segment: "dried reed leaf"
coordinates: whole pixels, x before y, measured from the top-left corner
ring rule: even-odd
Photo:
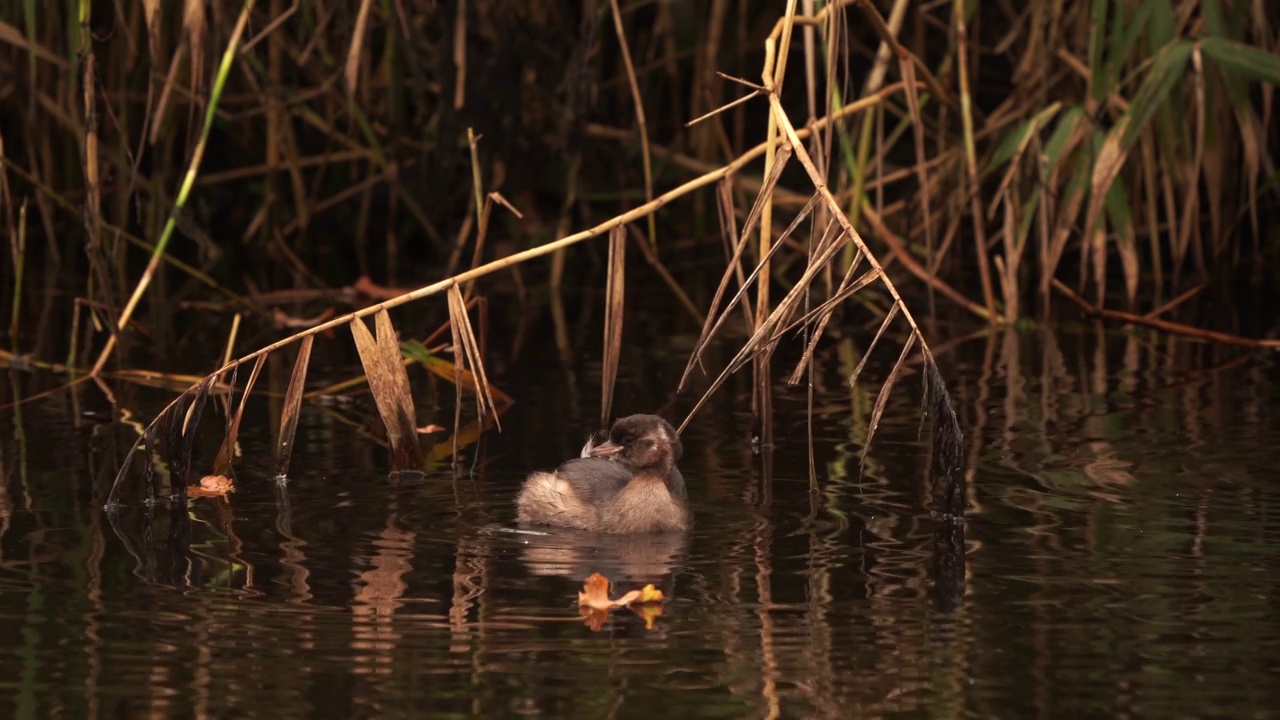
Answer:
[[[754,226],[750,217],[743,231],[729,268],[726,269],[708,312],[702,331],[691,353],[678,387],[683,388],[695,365],[700,363],[703,352],[727,320],[734,306],[741,301],[763,268],[767,267],[772,258],[785,244],[781,241],[789,236],[812,212],[818,203],[816,194],[801,210],[788,228],[746,278],[740,278],[738,290],[717,318],[716,312],[731,279],[735,273],[734,267],[740,262],[741,255],[749,239]],[[756,206],[760,205],[764,195],[764,190],[757,199]]]
[[[636,243],[645,260],[653,270],[659,274],[663,281],[688,313],[695,323],[700,326],[705,322],[705,317],[691,299],[685,289],[660,260],[654,252],[641,232],[633,226],[628,226],[628,232]]]
[[[301,341],[297,358],[289,383],[283,405],[280,428],[275,449],[276,460],[275,465],[276,478],[286,478],[292,454],[304,393],[304,388],[309,364],[309,360],[314,341],[314,335],[307,335]]]
[[[996,169],[1008,163],[1008,168],[992,196],[994,199],[987,213],[988,219],[993,218],[999,201],[1007,195],[1011,184],[1021,166],[1021,160],[1034,139],[1038,136],[1039,130],[1057,114],[1062,106],[1062,102],[1055,102],[1033,117],[1025,121],[1004,137],[992,156],[988,164],[988,171]],[[1056,157],[1050,166],[1056,165]]]
[[[0,44],[5,44],[25,49],[32,55],[44,62],[48,63],[61,70],[67,70],[68,66],[66,58],[63,57],[32,39],[28,38],[24,32],[16,26],[0,21]]]
[[[907,358],[919,337],[917,333],[911,333],[905,342],[898,358],[886,379],[883,383],[875,401],[871,417],[868,424],[867,433],[862,453],[862,462],[865,463],[866,456],[887,404],[888,398],[901,370],[905,366]]]
[[[789,321],[800,308],[809,286],[826,265],[843,247],[844,243],[831,243],[818,258],[806,268],[806,272],[763,321],[707,389],[679,427],[681,433],[692,418],[729,377],[750,362],[758,359],[761,365],[768,362],[781,337],[790,326]],[[782,245],[774,245],[774,250]]]
[[[144,432],[143,443],[145,460],[144,465],[144,481],[148,494],[148,503],[154,505],[159,492],[158,481],[155,470],[157,465],[154,461],[157,437],[160,428],[159,424],[154,423]],[[107,503],[112,504],[115,500],[117,489],[121,482],[124,469],[129,467],[129,461],[138,446],[135,442],[114,483]]]
[[[154,67],[160,64],[159,60],[162,10],[160,0],[142,0],[145,21],[147,28],[149,52]]]
[[[474,392],[478,387],[474,373],[465,368],[459,369],[456,364],[444,358],[434,355],[430,355],[424,359],[420,361],[427,370],[445,380],[452,383],[461,377],[461,386]],[[495,407],[502,408],[511,405],[513,401],[509,395],[496,386],[490,385],[489,390],[495,402]]]
[[[921,197],[921,207],[923,211],[926,240],[926,247],[931,260],[935,254],[935,234],[933,228],[930,188],[926,168],[927,160],[925,146],[925,124],[921,111],[915,73],[915,66],[910,58],[899,56],[900,69],[904,82],[904,92],[912,125],[916,156],[915,166]]]
[[[617,225],[610,233],[604,321],[604,341],[602,365],[601,412],[601,427],[607,426],[611,416],[614,391],[622,346],[622,334],[624,317],[625,285],[626,227]]]
[[[1125,115],[1106,136],[1095,159],[1090,190],[1090,198],[1084,226],[1085,236],[1091,236],[1110,187],[1126,159],[1129,151],[1122,144],[1122,138],[1130,118]]]
[[[234,456],[238,441],[238,435],[248,400],[266,359],[268,355],[264,354],[258,356],[236,409],[234,416],[231,420],[213,465],[215,474],[230,476],[232,469]]]
[[[476,404],[478,414],[482,419],[487,412],[493,414],[495,420],[498,424],[496,407],[477,343],[460,289],[455,283],[447,292],[456,366],[464,370],[469,366],[477,380]]]
[[[853,274],[859,266],[863,257],[860,252],[855,255],[854,261],[850,264],[840,285],[832,297],[800,318],[796,324],[800,325],[817,321],[804,351],[792,374],[788,379],[788,383],[794,385],[800,383],[803,374],[810,363],[818,341],[824,334],[825,328],[837,307],[850,297],[873,282],[879,275],[880,271],[874,268],[866,272],[856,281],[852,281]]]
[[[178,46],[169,61],[169,67],[158,98],[155,104],[148,137],[149,144],[156,145],[165,126],[165,121],[170,103],[170,99],[177,83],[177,74],[183,59],[189,53],[186,43]]]
[[[1068,182],[1064,197],[1059,207],[1058,218],[1051,236],[1049,253],[1044,266],[1042,278],[1042,292],[1047,293],[1049,285],[1054,278],[1057,266],[1069,240],[1074,234],[1073,226],[1084,200],[1087,178],[1082,174],[1076,174]]]
[[[224,422],[224,435],[214,462],[215,472],[221,472],[218,468],[220,463],[227,462],[229,465],[230,455],[235,453],[226,451],[228,447],[235,448],[227,445],[227,438],[231,435],[234,416],[232,410],[233,396],[229,395],[224,398],[216,398],[222,402],[218,404],[223,408]],[[228,384],[234,387],[238,378],[239,366],[235,366],[220,376],[228,377]]]
[[[886,330],[900,309],[900,304],[895,302],[890,309],[882,321],[875,335],[848,380],[849,387],[854,387],[869,358]]]
[[[856,280],[846,285],[842,284],[835,294],[785,328],[783,332],[788,332],[800,326],[813,323],[834,312],[837,307],[845,301],[879,278],[880,270],[873,268],[868,270]],[[856,261],[859,256],[854,256]],[[851,268],[857,266],[851,264]]]
[[[1142,130],[1155,112],[1164,104],[1172,90],[1181,79],[1187,63],[1196,47],[1189,41],[1177,41],[1164,46],[1152,60],[1149,73],[1139,88],[1128,110],[1108,132],[1095,160],[1091,181],[1090,200],[1083,227],[1086,236],[1091,232],[1105,201],[1106,194]],[[1045,276],[1046,287],[1053,268]]]
[[[717,183],[717,206],[719,213],[720,226],[725,249],[726,273],[711,307],[718,307],[724,287],[726,288],[730,270],[741,288],[746,283],[741,263],[732,259],[739,256],[740,251],[734,252],[740,245],[733,193],[733,183],[728,177]],[[754,328],[754,315],[749,307],[741,305],[746,328]],[[709,326],[707,322],[715,312],[710,309],[702,322],[704,333]]]
[[[132,369],[123,369],[108,373],[109,377],[144,386],[183,392],[207,379],[186,374],[174,373],[162,373],[148,370]],[[215,383],[209,387],[210,392],[222,395],[235,389],[223,383]]]
[[[739,236],[731,258],[707,313],[707,319],[681,380],[680,387],[683,386],[694,364],[700,360],[701,353],[714,333],[711,325],[716,319],[720,303],[731,279],[736,271],[740,278],[739,264],[743,253],[760,219],[767,197],[771,194],[791,156],[793,151],[789,145],[783,145],[778,151],[771,171],[760,190]],[[748,281],[744,280],[740,283],[740,294],[745,291]]]
[[[393,472],[423,469],[422,454],[416,428],[414,403],[405,365],[402,358],[399,342],[387,311],[381,308],[376,315],[375,323],[377,334],[376,340],[370,333],[363,320],[355,317],[349,325],[377,408],[386,430],[391,448],[391,468]]]
[[[1129,201],[1122,184],[1114,184],[1109,192],[1106,204],[1106,215],[1108,224],[1115,233],[1116,245],[1121,261],[1129,307],[1132,309],[1136,300],[1136,293],[1140,275],[1140,262],[1136,245],[1135,230]],[[1095,281],[1101,286],[1105,286],[1106,277],[1104,272],[1095,275]]]
[[[191,71],[190,86],[193,92],[198,92],[203,88],[204,45],[207,34],[207,24],[205,0],[185,0],[183,25],[188,45],[190,49]]]
[[[768,361],[784,333],[791,328],[790,319],[798,312],[809,289],[816,278],[844,247],[849,236],[842,234],[841,239],[820,245],[818,252],[812,257],[804,273],[769,315],[764,318],[748,340],[707,389],[679,427],[681,431],[698,411],[731,374],[736,372],[749,362],[759,358],[762,364]],[[725,317],[760,270],[783,243],[779,242],[772,247],[770,253],[756,268],[725,311]],[[782,237],[787,237],[812,210],[815,204],[811,202],[797,217]],[[720,326],[718,322],[712,333]]]
[[[352,35],[352,43],[346,61],[344,75],[348,98],[353,98],[357,89],[360,61],[367,31],[368,19],[372,4],[372,0],[362,0]]]
[[[426,468],[433,469],[437,463],[457,454],[457,448],[466,447],[476,442],[482,434],[493,426],[493,416],[487,416],[483,418],[477,418],[460,427],[455,433],[445,440],[436,443],[430,447],[426,454]]]
[[[1193,133],[1193,157],[1184,192],[1181,217],[1179,222],[1180,232],[1177,241],[1180,257],[1184,256],[1192,233],[1199,237],[1200,223],[1195,219],[1199,211],[1199,181],[1204,165],[1206,138],[1207,112],[1203,74],[1200,70],[1200,55],[1198,50],[1193,50],[1192,54],[1195,67],[1194,97],[1195,123]],[[1198,252],[1197,260],[1203,263],[1203,254]]]
[[[1253,225],[1253,237],[1260,237],[1258,230],[1258,175],[1261,171],[1260,159],[1267,158],[1267,134],[1254,109],[1252,95],[1244,79],[1260,79],[1272,87],[1280,86],[1280,59],[1266,50],[1222,37],[1205,37],[1201,43],[1201,50],[1222,69],[1222,74],[1240,132],[1241,154],[1244,161],[1244,186],[1248,191],[1249,222]],[[1254,21],[1265,37],[1266,12],[1262,12],[1262,3],[1255,3],[1254,8]]]
[[[176,414],[182,405],[173,406],[174,415],[170,427],[167,447],[170,454],[171,485],[180,492],[185,489],[186,479],[190,474],[196,433],[214,376],[209,376],[199,383],[195,389],[187,394],[186,406],[179,419]]]

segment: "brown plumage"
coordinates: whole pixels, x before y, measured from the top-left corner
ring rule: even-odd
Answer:
[[[567,461],[555,470],[534,472],[526,480],[517,498],[517,518],[522,523],[549,525],[620,534],[687,530],[690,522],[684,479],[676,465],[682,453],[681,443],[672,425],[657,415],[633,415],[616,420],[606,443],[584,447],[584,457]]]

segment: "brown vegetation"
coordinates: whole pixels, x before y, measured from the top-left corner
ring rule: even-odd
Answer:
[[[548,286],[565,283],[569,246],[610,233],[607,367],[617,368],[625,227],[645,221],[641,250],[695,316],[702,313],[667,267],[662,228],[702,217],[710,202],[695,191],[713,185],[730,254],[690,367],[737,305],[747,324],[747,340],[720,377],[751,364],[759,414],[769,415],[769,359],[787,333],[803,331],[805,351],[790,380],[802,381],[814,347],[848,298],[874,287],[881,321],[873,346],[900,320],[900,357],[874,406],[872,431],[899,368],[915,350],[931,366],[929,346],[895,281],[913,281],[987,322],[1016,321],[1031,299],[1047,312],[1052,288],[1075,286],[1102,315],[1118,280],[1132,316],[1142,306],[1168,311],[1161,298],[1224,269],[1261,265],[1263,209],[1276,195],[1274,88],[1280,81],[1277,36],[1267,3],[1156,0],[1067,4],[788,2],[779,18],[758,2],[586,3],[573,11],[553,2],[352,2],[136,3],[80,0],[75,19],[55,4],[13,6],[0,13],[0,161],[0,219],[13,241],[13,360],[25,269],[87,254],[88,271],[71,338],[68,365],[101,377],[137,326],[137,311],[164,264],[209,289],[228,309],[272,317],[232,270],[268,260],[254,281],[307,289],[356,280],[335,275],[350,257],[362,274],[398,280],[410,260],[444,267],[443,279],[319,323],[221,367],[208,377],[226,379],[239,365],[325,331],[377,314],[380,334],[360,345],[371,382],[379,383],[400,464],[412,464],[412,412],[389,389],[401,388],[385,310],[441,293],[447,295],[456,385],[474,388],[481,418],[498,415],[468,311],[484,294],[476,279],[510,270],[524,293],[527,261],[551,254]],[[611,217],[577,233],[569,229],[613,203]],[[605,192],[635,190],[635,206],[600,199]],[[610,413],[612,370],[602,389],[602,416]],[[1192,333],[1196,329],[1161,320],[1161,329]],[[27,237],[46,237],[37,254]]]

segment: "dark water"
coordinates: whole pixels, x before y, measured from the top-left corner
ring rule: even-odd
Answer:
[[[520,400],[479,446],[476,472],[455,477],[446,468],[417,480],[388,480],[385,451],[362,434],[369,408],[307,405],[288,486],[270,481],[269,440],[278,400],[259,400],[252,411],[230,506],[209,499],[149,514],[133,498],[114,521],[100,510],[130,429],[96,420],[106,401],[93,386],[5,411],[0,420],[0,717],[684,717],[1269,717],[1280,704],[1280,450],[1276,441],[1280,397],[1273,357],[1089,327],[1078,331],[989,334],[936,347],[965,431],[968,507],[962,541],[930,511],[924,446],[917,435],[919,376],[903,377],[860,476],[860,454],[876,389],[851,391],[841,382],[857,359],[847,341],[823,349],[812,432],[816,478],[810,479],[804,391],[778,390],[775,449],[753,451],[746,381],[732,381],[687,430],[685,461],[697,526],[686,541],[513,535],[511,498],[525,472],[573,455],[596,419],[598,368],[588,360],[562,366],[546,339],[495,363],[495,381]],[[645,349],[624,358],[618,412],[659,409],[678,421],[694,396],[671,397],[691,338],[642,324],[629,327],[627,341]],[[630,610],[615,610],[599,632],[586,627],[575,602],[584,576],[599,569],[626,588],[654,579],[670,594],[651,630]],[[3,403],[43,387],[33,376],[13,374],[0,396]],[[164,395],[120,392],[144,421]]]

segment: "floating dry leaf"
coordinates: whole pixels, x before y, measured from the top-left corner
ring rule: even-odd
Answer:
[[[598,573],[594,573],[586,579],[583,591],[579,592],[579,605],[605,609],[614,607],[614,603],[610,600],[608,595],[609,583],[608,579]]]
[[[187,487],[187,495],[192,498],[205,497],[224,497],[230,492],[234,490],[234,483],[229,477],[222,475],[207,475],[202,478],[197,485]]]
[[[594,631],[598,631],[607,619],[612,608],[627,606],[645,621],[646,629],[652,629],[654,620],[662,614],[663,593],[650,584],[640,589],[630,591],[616,599],[609,599],[609,580],[597,572],[586,579],[583,590],[579,594],[580,612],[586,624]]]
[[[664,599],[664,594],[650,583],[639,590],[633,590],[614,600],[609,597],[609,580],[597,572],[586,579],[583,591],[579,592],[580,612],[588,626],[594,631],[598,631],[608,617],[609,610],[613,608],[634,605],[631,609],[645,620],[646,628],[652,628],[654,618],[660,616],[662,611],[660,604]]]

